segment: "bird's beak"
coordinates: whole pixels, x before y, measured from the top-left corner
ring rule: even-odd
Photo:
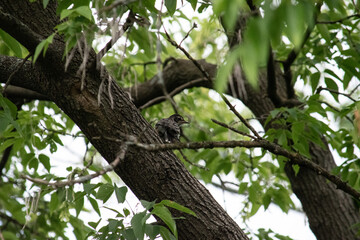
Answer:
[[[189,122],[184,120],[183,119],[180,123],[180,125],[185,124],[189,124]]]

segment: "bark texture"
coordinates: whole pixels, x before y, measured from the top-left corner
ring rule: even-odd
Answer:
[[[129,98],[127,93],[114,82],[108,82],[108,75],[105,70],[102,75],[97,69],[88,69],[84,83],[85,87],[81,91],[81,80],[77,73],[78,69],[82,62],[80,54],[76,52],[68,70],[64,72],[64,62],[62,62],[64,43],[61,38],[57,36],[49,48],[45,58],[40,58],[33,67],[27,63],[21,71],[25,75],[16,74],[10,84],[28,89],[46,96],[53,101],[76,123],[95,147],[108,162],[114,161],[120,149],[121,142],[126,140],[128,136],[135,136],[140,142],[149,143],[159,143],[159,138],[155,131],[143,117]],[[124,160],[116,167],[115,171],[139,199],[143,199],[148,201],[169,199],[188,207],[196,213],[197,217],[184,215],[185,219],[177,220],[177,226],[180,239],[248,239],[239,227],[228,215],[214,199],[203,185],[188,172],[184,166],[171,151],[156,153],[149,152],[133,148],[129,146]],[[6,21],[0,21],[0,27],[9,33],[32,52],[39,41],[51,34],[54,26],[58,23],[58,19],[53,2],[44,10],[41,4],[37,2],[4,0],[0,2],[0,18]],[[21,60],[10,57],[1,57],[0,64],[1,78],[2,83]],[[94,60],[95,53],[91,51],[89,61]],[[100,104],[98,100],[99,91],[101,93]],[[105,86],[99,90],[101,82]],[[176,217],[182,214],[175,212]]]

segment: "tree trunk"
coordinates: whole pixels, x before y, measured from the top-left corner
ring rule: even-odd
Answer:
[[[49,47],[45,58],[39,58],[34,67],[27,63],[23,68],[33,72],[30,79],[14,77],[11,84],[35,91],[48,97],[58,105],[79,127],[94,146],[108,162],[112,162],[116,157],[122,144],[131,136],[136,137],[139,142],[150,143],[159,143],[159,138],[155,131],[143,117],[124,91],[113,81],[108,82],[108,75],[106,71],[100,75],[100,71],[93,68],[88,70],[83,83],[85,87],[81,90],[81,79],[76,73],[82,62],[80,55],[77,51],[68,69],[65,73],[62,59],[64,47],[64,42],[58,35]],[[129,146],[126,152],[125,157],[115,169],[115,171],[138,198],[150,201],[167,199],[172,200],[189,208],[195,212],[197,217],[183,214],[174,211],[176,216],[183,215],[185,219],[176,220],[180,239],[248,239],[239,227],[214,199],[203,185],[188,172],[184,166],[171,151],[161,152],[149,152]],[[0,2],[0,27],[9,33],[32,52],[40,40],[51,34],[53,28],[59,21],[55,11],[56,7],[51,0],[45,11],[39,2],[31,3],[26,0],[22,1],[4,0]],[[0,63],[3,69],[1,80],[4,81],[17,66],[11,63],[19,63],[19,59],[7,57],[1,57]],[[95,61],[95,53],[91,52],[89,62]],[[98,100],[98,93],[101,93],[100,102]],[[105,84],[103,88],[99,89],[101,83]],[[9,69],[4,69],[4,65]],[[108,84],[112,85],[108,89]]]

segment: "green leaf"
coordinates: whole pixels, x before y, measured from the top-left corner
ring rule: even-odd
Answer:
[[[145,232],[147,236],[149,236],[150,239],[156,239],[156,236],[160,234],[160,226],[156,225],[154,225],[146,224],[145,228]]]
[[[299,4],[295,6],[288,2],[287,7],[286,5],[287,21],[287,28],[286,28],[289,38],[295,46],[297,49],[302,44],[304,31],[305,14],[305,10],[303,4]]]
[[[92,14],[91,9],[87,6],[83,6],[79,7],[75,9],[74,9],[77,13],[91,21],[92,21]]]
[[[126,194],[128,190],[126,186],[121,187],[119,188],[115,185],[114,187],[116,196],[118,203],[122,203],[124,202],[126,198]]]
[[[51,167],[50,162],[50,158],[47,156],[43,154],[40,154],[38,158],[39,158],[39,160],[48,172],[50,172]]]
[[[105,184],[101,185],[96,195],[96,198],[102,200],[103,200],[104,203],[109,199],[114,191],[114,186],[113,186],[110,184]]]
[[[47,6],[49,2],[49,0],[43,0],[43,8],[45,9]]]
[[[328,88],[337,92],[338,92],[338,86],[334,80],[330,78],[325,77],[325,82]],[[338,94],[336,93],[330,92],[334,98],[334,99],[338,101]]]
[[[51,44],[55,35],[55,33],[53,33],[47,38],[41,41],[37,46],[35,50],[35,52],[33,58],[33,62],[34,64],[42,51],[43,51],[43,55],[44,57],[48,48],[49,44]]]
[[[171,17],[174,13],[175,13],[177,0],[165,0],[165,5]]]
[[[135,235],[137,239],[141,240],[144,239],[145,227],[145,223],[149,215],[147,215],[145,211],[144,212],[138,213],[133,216],[131,220],[131,225],[133,229]]]
[[[161,205],[155,205],[153,211],[152,209],[151,214],[153,214],[159,217],[169,228],[174,235],[176,238],[177,236],[177,230],[175,220],[173,219],[171,214],[169,210],[165,206]]]
[[[98,225],[102,219],[101,218],[97,221],[99,222],[88,222],[89,225],[95,229],[96,229]]]
[[[46,148],[47,145],[46,145],[45,141],[42,141],[38,136],[34,136],[33,139],[33,144],[38,150],[42,150]]]
[[[84,190],[87,194],[91,194],[93,191],[95,189],[101,185],[101,183],[95,184],[84,183],[83,185],[84,189]]]
[[[320,72],[316,72],[312,74],[311,74],[310,78],[310,82],[313,92],[315,92],[318,86],[320,78]]]
[[[156,201],[149,202],[144,200],[140,200],[141,203],[143,207],[147,210],[151,209],[152,207],[153,209],[153,205],[154,207]]]
[[[162,204],[168,207],[170,207],[176,209],[180,211],[191,215],[196,217],[196,215],[193,211],[188,208],[181,205],[173,201],[169,200],[163,200],[158,204]]]
[[[101,213],[99,209],[97,201],[93,198],[89,196],[88,195],[88,200],[89,200],[93,208],[98,214],[100,217],[101,215]]]
[[[197,0],[187,0],[191,5],[194,11],[195,9],[196,11]]]
[[[59,193],[55,192],[51,195],[51,199],[48,206],[49,206],[49,210],[51,214],[52,213],[58,209],[59,209],[59,203],[58,194]]]
[[[76,216],[78,216],[82,210],[84,206],[84,198],[85,192],[77,192],[75,197],[75,204]]]
[[[19,42],[4,31],[0,29],[0,36],[1,38],[10,50],[14,53],[16,57],[22,58],[22,51],[21,46]]]

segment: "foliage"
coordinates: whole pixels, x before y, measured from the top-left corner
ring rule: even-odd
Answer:
[[[219,63],[216,90],[225,91],[226,82],[236,63],[241,60],[245,75],[254,86],[258,86],[258,72],[263,70],[266,65],[270,48],[274,51],[277,61],[284,63],[291,50],[296,49],[299,53],[294,63],[293,83],[303,104],[298,108],[282,108],[274,110],[267,119],[267,124],[275,124],[280,127],[267,130],[265,137],[283,147],[309,157],[309,144],[316,144],[327,149],[320,136],[324,136],[332,149],[340,156],[340,164],[332,173],[339,175],[355,189],[360,190],[359,136],[353,121],[353,114],[357,109],[358,96],[360,49],[358,4],[354,5],[354,1],[323,1],[320,13],[317,7],[319,1],[253,1],[261,10],[248,24],[244,32],[244,44],[229,50],[218,17],[223,17],[225,27],[231,32],[239,17],[238,12],[249,15],[251,11],[245,1],[216,0],[212,6],[209,1],[190,0],[186,1],[165,0],[162,20],[171,37],[179,43],[186,35],[195,20],[198,26],[182,44],[194,58],[206,58],[207,62]],[[0,221],[2,234],[7,239],[40,239],[61,237],[69,240],[68,231],[72,230],[77,240],[91,236],[101,239],[143,239],[145,235],[152,240],[160,234],[165,239],[175,239],[177,235],[176,224],[168,207],[193,215],[192,211],[173,202],[163,201],[159,203],[142,201],[145,210],[134,213],[125,207],[111,210],[117,217],[104,219],[101,206],[115,196],[118,204],[124,204],[126,197],[127,187],[118,187],[109,175],[104,175],[100,181],[93,180],[80,185],[57,189],[28,183],[21,178],[22,174],[49,181],[73,179],[102,169],[101,164],[89,164],[94,159],[95,151],[74,124],[53,102],[37,101],[24,104],[21,109],[1,95],[0,100],[0,153],[3,157],[8,148],[12,153],[4,168],[0,183],[0,201]],[[127,87],[147,81],[161,70],[155,63],[158,56],[163,62],[170,57],[183,57],[182,53],[165,40],[163,30],[158,28],[158,6],[154,0],[145,0],[118,6],[110,11],[100,11],[105,7],[111,6],[115,1],[93,0],[71,1],[59,0],[58,13],[63,22],[56,27],[56,33],[64,36],[67,46],[64,55],[69,54],[78,41],[85,41],[99,51],[101,43],[114,34],[111,20],[114,15],[124,23],[130,9],[151,24],[136,23],[121,39],[126,39],[114,46],[102,60],[120,86]],[[257,149],[237,149],[183,150],[192,162],[205,166],[210,171],[205,171],[184,161],[190,172],[205,183],[214,183],[216,177],[230,176],[237,186],[236,192],[247,196],[241,215],[245,221],[254,216],[261,207],[268,208],[271,203],[277,205],[284,213],[296,207],[290,197],[292,192],[283,170],[284,159]],[[191,120],[191,126],[184,128],[184,135],[192,141],[250,140],[213,123],[212,118],[226,123],[244,132],[250,131],[237,120],[214,91],[202,88],[186,89],[174,98],[182,114]],[[69,135],[74,138],[82,138],[87,150],[83,162],[79,162],[78,167],[68,167],[66,174],[58,174],[51,155],[64,148],[63,137]],[[4,31],[0,29],[0,54],[25,58],[28,51]],[[152,123],[173,113],[170,103],[164,102],[141,111],[143,116]],[[40,43],[33,56],[33,62],[45,52],[55,35],[49,35]],[[291,239],[268,230],[260,229],[255,236],[259,239]],[[99,214],[99,220],[95,222],[85,222],[78,217],[89,211]],[[149,223],[151,214],[161,219],[166,224],[167,228]],[[242,108],[242,115],[253,123],[258,122],[247,109]],[[308,39],[303,39],[307,30],[311,32]],[[188,16],[186,5],[194,11]],[[44,9],[48,4],[49,0],[43,0]]]

